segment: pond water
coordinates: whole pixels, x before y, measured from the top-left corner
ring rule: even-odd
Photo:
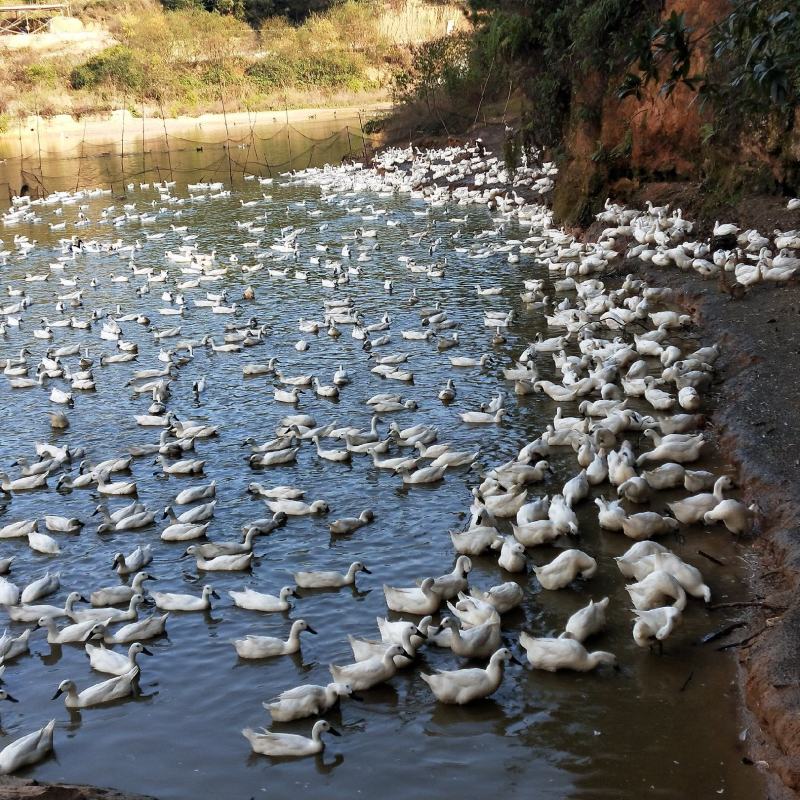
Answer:
[[[236,539],[244,522],[269,514],[265,504],[246,493],[249,482],[296,485],[331,505],[328,517],[293,518],[285,527],[257,540],[253,572],[197,574],[191,559],[178,560],[186,545],[161,543],[162,522],[143,530],[100,536],[91,521],[78,536],[56,534],[63,552],[57,558],[33,553],[22,539],[0,541],[0,556],[16,555],[10,578],[22,586],[48,569],[60,570],[62,589],[52,601],[114,583],[113,553],[152,543],[155,590],[197,593],[208,582],[221,596],[210,613],[171,613],[166,636],[148,644],[155,657],[142,659],[141,697],[72,714],[51,696],[61,680],[72,677],[81,689],[98,680],[80,646],[49,647],[40,631],[32,637],[31,653],[7,667],[3,685],[21,702],[2,706],[3,745],[56,716],[55,756],[26,772],[35,779],[105,785],[167,799],[426,797],[483,798],[491,794],[556,798],[722,797],[746,800],[764,795],[760,775],[742,762],[735,656],[698,643],[700,637],[730,620],[693,600],[661,657],[634,646],[629,601],[613,559],[631,544],[621,534],[599,531],[593,502],[580,506],[580,547],[600,561],[598,575],[562,591],[543,592],[532,575],[510,576],[490,557],[475,558],[470,584],[484,588],[514,578],[526,589],[523,605],[503,618],[503,639],[520,655],[518,632],[557,636],[568,616],[593,598],[611,597],[608,629],[589,648],[616,652],[622,670],[552,674],[512,665],[494,697],[463,708],[437,705],[418,672],[462,665],[450,651],[424,647],[419,664],[328,716],[343,737],[331,740],[323,756],[286,762],[253,755],[240,729],[270,724],[260,703],[299,683],[328,683],[328,664],[352,661],[346,634],[376,636],[375,617],[386,613],[381,584],[412,586],[419,577],[450,571],[454,558],[447,530],[461,527],[476,475],[463,467],[449,472],[441,484],[404,489],[400,480],[357,455],[350,466],[322,461],[305,442],[295,464],[254,472],[247,466],[243,438],[267,439],[290,408],[272,400],[272,378],[242,378],[242,365],[277,357],[285,374],[316,373],[325,384],[342,363],[354,378],[337,403],[304,393],[298,410],[325,421],[369,427],[367,396],[397,390],[419,403],[419,410],[383,416],[404,426],[425,422],[457,449],[480,449],[483,466],[505,461],[542,431],[557,409],[543,394],[517,398],[500,373],[545,325],[541,310],[526,309],[519,297],[524,277],[547,277],[546,266],[525,259],[509,265],[502,254],[478,261],[455,251],[447,237],[461,227],[465,236],[493,226],[485,208],[432,210],[442,243],[435,257],[449,259],[445,278],[437,280],[407,272],[398,255],[429,261],[428,244],[407,238],[426,225],[423,201],[374,195],[343,197],[343,206],[320,201],[320,191],[279,178],[265,188],[233,169],[233,197],[185,204],[180,220],[164,214],[156,225],[100,225],[101,209],[112,203],[161,207],[157,193],[138,184],[174,174],[176,196],[187,197],[186,183],[230,176],[225,149],[184,150],[42,163],[48,190],[113,183],[114,195],[85,200],[91,225],[77,230],[84,239],[141,241],[135,261],[183,278],[163,254],[182,243],[168,225],[187,225],[202,253],[216,249],[218,262],[254,263],[235,221],[263,218],[262,244],[267,248],[284,225],[302,227],[300,263],[307,264],[317,242],[338,250],[371,204],[388,213],[365,227],[378,227],[379,246],[340,295],[351,295],[370,324],[388,310],[392,319],[390,352],[409,352],[414,385],[395,384],[370,373],[367,359],[347,326],[341,339],[304,334],[309,351],[296,352],[299,318],[322,319],[322,267],[311,265],[308,284],[230,269],[224,279],[187,292],[187,299],[226,287],[233,300],[251,283],[257,294],[237,322],[255,316],[272,331],[263,344],[231,355],[196,349],[193,363],[179,371],[168,406],[179,416],[221,425],[220,436],[196,444],[208,477],[155,479],[152,457],[136,459],[132,472],[142,502],[161,511],[180,489],[214,478],[219,502],[208,534],[212,540]],[[49,430],[49,386],[0,393],[6,424],[0,444],[0,464],[33,454],[33,442],[83,445],[93,463],[157,439],[158,429],[140,428],[133,419],[150,404],[123,386],[134,370],[158,366],[159,345],[148,330],[132,322],[122,324],[125,339],[139,344],[138,362],[100,367],[99,356],[112,350],[98,333],[56,327],[54,345],[86,343],[95,359],[96,393],[77,393],[68,432]],[[43,209],[41,224],[6,227],[0,238],[27,235],[39,244],[24,261],[13,256],[3,270],[3,283],[24,287],[34,302],[23,325],[0,340],[0,358],[14,356],[27,344],[35,364],[48,345],[30,335],[41,317],[56,318],[57,274],[47,283],[22,283],[25,273],[44,273],[59,253],[52,206]],[[746,598],[747,555],[723,528],[695,528],[664,543],[701,569],[717,603]],[[66,275],[81,275],[86,291],[80,319],[96,308],[146,313],[160,329],[176,323],[175,317],[159,317],[161,286],[138,298],[131,283],[110,283],[110,275],[126,272],[126,258],[85,254],[68,266]],[[364,560],[373,575],[359,575],[357,591],[305,592],[289,614],[263,615],[235,608],[226,592],[246,586],[274,593],[299,569],[344,568],[353,560]],[[438,301],[460,325],[461,355],[493,354],[487,368],[455,370],[431,343],[403,341],[399,331],[419,327],[419,314],[404,302],[414,286],[424,306]],[[86,490],[61,495],[52,489],[14,495],[0,523],[54,513],[88,520],[98,498]],[[303,637],[301,654],[258,662],[239,661],[230,642],[250,632],[285,636],[293,618],[303,617],[320,633]],[[472,427],[455,415],[485,402],[501,387],[507,391],[508,416],[501,426]],[[181,324],[183,337],[221,336],[228,317],[190,306]],[[519,314],[503,346],[493,347],[482,311],[511,308]],[[376,521],[349,537],[330,537],[328,522],[372,508]],[[576,470],[573,453],[554,457],[555,474],[530,494],[555,493]],[[277,128],[258,159],[275,165],[287,161],[286,133]],[[340,135],[310,155],[316,163],[338,162],[349,147]],[[452,375],[459,395],[450,408],[436,400],[437,389]],[[528,552],[534,564],[549,562],[559,548],[544,547]],[[123,162],[126,180],[137,172],[136,161],[146,169],[121,201]],[[20,167],[10,158],[0,179],[16,187]],[[504,287],[500,297],[477,297],[475,283]],[[205,374],[209,387],[196,404],[191,383]],[[274,727],[308,735],[310,719]],[[522,239],[528,232],[511,223],[502,235]],[[310,127],[305,135],[323,139],[333,132]],[[62,220],[75,221],[77,206],[66,206]],[[167,230],[165,239],[147,241],[144,233]],[[396,281],[393,297],[383,291],[387,276]],[[541,372],[549,377],[553,366],[540,356]]]

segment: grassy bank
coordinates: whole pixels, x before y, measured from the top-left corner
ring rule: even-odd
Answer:
[[[391,76],[408,63],[412,46],[442,36],[450,20],[457,28],[466,24],[459,4],[391,3],[386,0],[345,0],[296,24],[283,17],[266,17],[256,29],[234,16],[209,12],[198,6],[168,10],[153,0],[80,0],[71,7],[81,23],[78,31],[19,37],[12,43],[0,43],[0,71],[8,77],[0,101],[0,130],[16,119],[36,114],[47,117],[65,113],[79,118],[125,108],[133,114],[174,116],[237,111],[352,105],[388,99]]]

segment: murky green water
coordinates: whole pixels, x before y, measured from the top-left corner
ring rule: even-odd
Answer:
[[[157,589],[199,593],[201,583],[211,583],[222,596],[210,614],[172,614],[167,636],[148,645],[156,655],[142,660],[142,697],[72,715],[50,698],[61,679],[73,678],[81,688],[100,679],[78,647],[49,648],[40,632],[33,637],[32,653],[7,668],[3,683],[21,702],[1,708],[5,743],[57,716],[56,757],[28,771],[39,780],[91,783],[181,800],[296,797],[483,798],[487,796],[637,800],[643,796],[752,799],[764,794],[759,775],[741,762],[734,657],[697,643],[700,636],[723,625],[728,618],[693,601],[661,658],[633,645],[628,595],[612,559],[630,544],[621,535],[598,531],[594,504],[581,505],[581,547],[601,562],[597,577],[559,592],[541,592],[532,576],[517,576],[527,593],[521,608],[504,617],[504,640],[515,649],[521,627],[537,635],[556,634],[568,616],[591,599],[611,595],[610,627],[591,647],[616,652],[622,671],[553,675],[511,665],[501,689],[489,700],[459,709],[437,705],[417,673],[432,668],[456,668],[460,661],[447,651],[425,648],[419,664],[330,716],[343,735],[331,741],[323,757],[281,762],[251,755],[240,728],[269,724],[261,702],[300,682],[328,682],[328,664],[350,662],[347,633],[372,636],[385,609],[381,584],[410,585],[419,577],[449,571],[454,560],[447,529],[459,527],[476,477],[457,468],[438,487],[403,490],[399,478],[374,469],[364,456],[347,466],[321,461],[304,445],[296,464],[253,475],[240,442],[248,435],[265,441],[288,408],[273,402],[270,379],[242,379],[242,365],[278,356],[286,374],[315,372],[325,384],[343,362],[355,379],[336,403],[305,394],[299,409],[325,421],[369,427],[366,396],[398,388],[369,373],[364,355],[348,331],[338,340],[312,336],[308,352],[295,352],[298,318],[322,318],[321,267],[310,266],[310,284],[235,272],[201,291],[226,287],[235,299],[247,282],[255,285],[257,300],[245,310],[272,327],[265,344],[238,354],[198,353],[173,384],[170,406],[178,415],[222,425],[220,438],[197,443],[208,476],[219,483],[217,512],[209,532],[212,539],[234,539],[245,521],[265,515],[266,506],[245,494],[250,480],[296,485],[331,504],[330,520],[373,508],[376,521],[347,538],[330,538],[326,518],[301,518],[256,543],[258,558],[251,574],[211,574],[197,582],[191,561],[178,561],[184,546],[159,542],[159,527],[99,537],[90,523],[79,536],[58,535],[63,553],[57,559],[32,553],[21,540],[0,541],[0,555],[17,555],[10,577],[21,585],[48,569],[60,569],[63,589],[55,598],[113,583],[112,554],[152,542]],[[443,248],[451,266],[442,281],[408,273],[397,255],[428,261],[427,246],[409,243],[407,235],[425,224],[412,214],[425,206],[406,197],[346,196],[349,208],[376,205],[402,224],[391,229],[378,222],[380,247],[347,289],[370,323],[388,309],[392,316],[390,352],[409,351],[416,383],[397,389],[418,402],[420,410],[391,416],[403,426],[423,422],[439,427],[439,438],[458,449],[481,448],[484,465],[506,460],[542,431],[557,407],[541,395],[508,399],[509,415],[501,427],[472,428],[455,416],[490,398],[502,381],[501,369],[545,326],[540,310],[526,310],[517,296],[524,278],[546,275],[546,267],[527,261],[510,266],[501,255],[479,261]],[[235,221],[265,215],[267,246],[282,225],[304,226],[301,263],[307,263],[317,241],[341,247],[340,235],[361,224],[356,214],[319,201],[319,192],[276,181],[269,189],[241,179],[242,169],[233,169],[235,197],[184,205],[183,219],[146,228],[134,222],[118,229],[96,224],[101,207],[124,202],[107,196],[86,201],[92,225],[80,230],[83,238],[142,240],[136,262],[178,272],[162,255],[180,243],[175,234],[147,243],[143,233],[186,223],[204,253],[215,248],[222,264],[235,252],[247,263]],[[78,395],[69,432],[51,433],[47,420],[49,388],[0,392],[6,423],[0,446],[0,464],[32,453],[34,440],[85,445],[94,462],[157,438],[132,419],[149,404],[122,387],[134,369],[157,366],[158,345],[147,331],[130,322],[122,330],[140,346],[138,363],[96,368],[97,393]],[[137,183],[172,174],[183,197],[187,181],[228,178],[230,150],[187,146],[182,151],[42,162],[47,190],[112,184],[116,199],[129,179],[137,185],[124,200],[143,209],[159,196]],[[234,608],[226,592],[245,585],[276,592],[295,570],[345,566],[359,558],[374,571],[359,578],[357,591],[307,593],[288,615],[260,615]],[[436,398],[437,389],[454,371],[434,346],[400,339],[400,330],[419,326],[418,313],[403,302],[414,286],[425,304],[439,300],[461,327],[462,354],[494,353],[487,370],[457,370],[458,402],[446,409]],[[746,551],[735,548],[726,531],[697,529],[665,543],[703,571],[717,602],[745,596]],[[115,257],[82,255],[72,273],[97,276],[100,286],[87,292],[80,318],[96,307],[146,312],[162,328],[176,320],[159,317],[160,289],[137,299],[130,285],[107,282],[127,264]],[[291,619],[303,616],[320,632],[303,638],[302,655],[250,663],[238,661],[230,641],[247,633],[286,634]],[[62,496],[52,490],[15,496],[0,524],[49,512],[86,519],[96,503],[85,490]],[[40,243],[31,256],[3,267],[3,281],[14,284],[26,273],[42,273],[57,254],[47,209],[42,224],[4,229],[0,239],[23,233]],[[0,342],[2,359],[28,344],[37,358],[45,347],[30,334],[40,316],[52,316],[57,277],[46,284],[24,284],[36,304],[26,316],[32,322]],[[142,501],[158,511],[192,479],[154,480],[152,459],[139,459],[133,471]],[[492,348],[482,321],[484,308],[514,308],[520,316],[502,347]],[[228,318],[192,308],[181,322],[184,336],[220,335]],[[446,222],[464,210],[435,209],[439,235],[491,227],[488,213],[477,207],[464,224]],[[493,558],[475,558],[471,584],[484,587],[509,579]],[[97,334],[56,328],[55,345],[86,341],[95,359],[111,349]],[[285,129],[260,144],[258,161],[279,164],[289,157]],[[555,492],[574,471],[574,458],[567,453],[554,459],[557,474],[532,492]],[[314,162],[339,161],[349,146],[337,136],[311,154]],[[0,182],[16,186],[26,174],[12,158],[0,167]],[[208,390],[195,406],[190,386],[199,374],[208,376]],[[505,287],[500,298],[477,298],[474,283]],[[550,560],[558,550],[547,546],[529,553],[537,565]],[[308,720],[276,727],[308,734]],[[384,277],[393,277],[397,293],[389,299],[383,291]],[[238,200],[260,199],[264,190],[273,198],[243,209]],[[306,135],[322,139],[334,131],[311,126]],[[698,555],[699,548],[722,562],[720,566]],[[504,235],[525,238],[512,224]]]

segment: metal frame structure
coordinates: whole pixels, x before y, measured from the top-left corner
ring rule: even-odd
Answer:
[[[31,4],[0,5],[0,35],[27,34],[39,33],[46,29],[51,19],[58,16],[70,16],[70,11],[68,3],[33,3]]]

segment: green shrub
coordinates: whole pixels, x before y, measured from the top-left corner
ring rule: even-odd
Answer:
[[[337,88],[345,86],[352,81],[361,81],[362,71],[359,63],[351,54],[341,53],[333,53],[317,54],[298,59],[293,66],[294,76],[294,82],[300,86],[326,88]]]
[[[285,87],[293,83],[294,75],[291,66],[286,59],[273,54],[253,65],[247,70],[247,74],[260,89],[268,91]]]
[[[72,70],[70,77],[71,86],[75,89],[91,89],[106,84],[117,88],[134,90],[142,87],[144,80],[144,72],[134,53],[128,48],[122,45],[116,45],[100,52]]]
[[[58,71],[53,64],[45,62],[40,62],[25,67],[23,73],[24,80],[29,84],[50,87],[55,86],[59,81],[59,76]]]

